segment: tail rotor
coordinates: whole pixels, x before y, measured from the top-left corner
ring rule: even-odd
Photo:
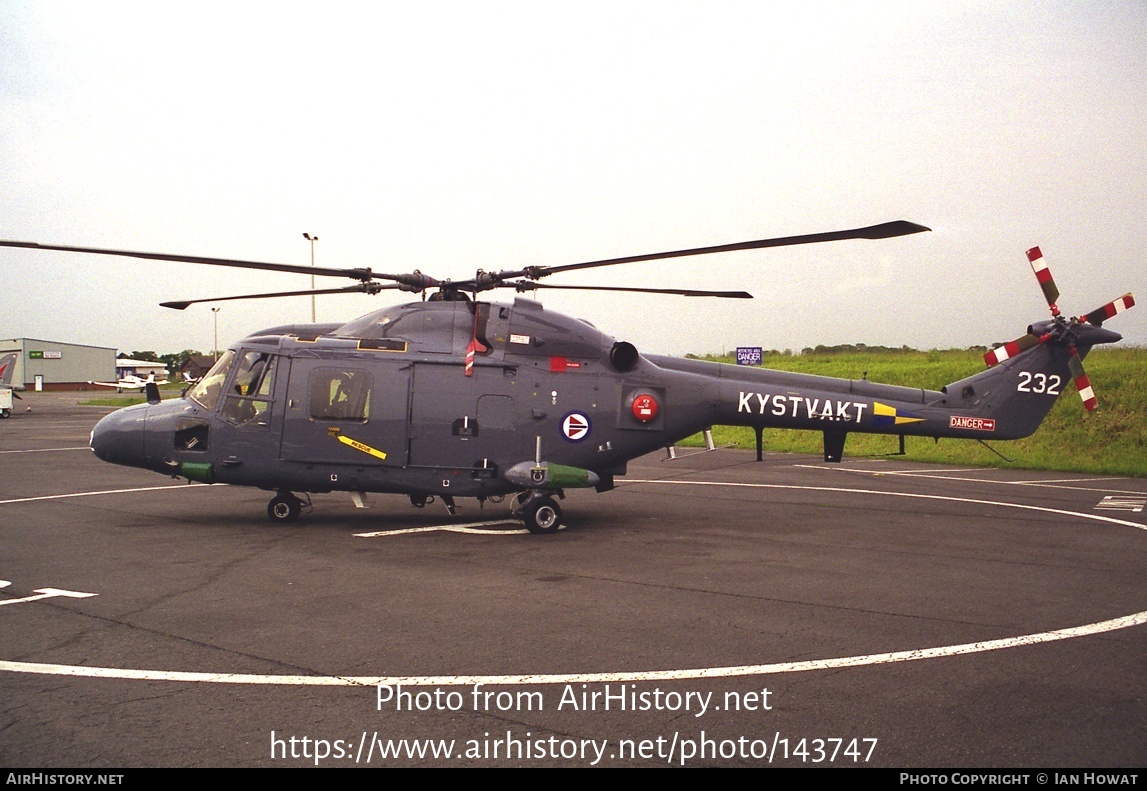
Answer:
[[[1061,314],[1056,303],[1060,294],[1052,276],[1044,261],[1041,249],[1037,246],[1026,251],[1026,255],[1050,308],[1053,317],[1057,317]]]
[[[1112,342],[1120,336],[1100,329],[1103,322],[1136,305],[1130,292],[1082,316],[1068,318],[1062,315],[1057,303],[1060,293],[1038,246],[1027,250],[1027,257],[1049,307],[1053,319],[1032,325],[1025,335],[991,350],[984,355],[985,363],[990,367],[1016,356],[1037,345],[1052,342],[1067,348],[1069,369],[1086,411],[1093,411],[1097,406],[1097,399],[1082,364],[1082,357],[1077,348],[1077,343],[1089,349],[1092,344]]]
[[[1103,322],[1128,309],[1135,305],[1135,301],[1131,293],[1127,293],[1121,297],[1081,317],[1079,319],[1095,326],[1102,326]]]

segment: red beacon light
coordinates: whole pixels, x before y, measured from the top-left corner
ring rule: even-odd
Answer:
[[[639,421],[645,423],[655,419],[659,410],[659,406],[655,398],[651,394],[642,393],[635,398],[632,405],[632,415]]]

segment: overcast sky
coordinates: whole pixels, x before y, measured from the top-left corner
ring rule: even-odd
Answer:
[[[886,241],[856,241],[639,264],[555,276],[546,282],[748,290],[753,301],[538,291],[547,309],[573,313],[645,351],[678,354],[753,345],[779,349],[854,342],[945,348],[1013,339],[1048,312],[1023,252],[1039,244],[1056,278],[1065,312],[1080,314],[1131,290],[1147,303],[1147,8],[1145,2],[627,3],[97,3],[0,1],[0,238],[307,264],[311,257],[304,230],[318,236],[317,264],[463,279],[476,270],[548,265],[860,226],[903,217],[934,232]],[[212,346],[212,313],[205,304],[180,313],[158,307],[159,301],[307,288],[306,276],[2,249],[0,334],[165,352]],[[218,319],[222,346],[264,326],[310,320],[310,298],[224,303]],[[343,320],[410,298],[392,292],[373,297],[319,297],[319,321]],[[1147,304],[1107,325],[1135,344],[1147,344]]]

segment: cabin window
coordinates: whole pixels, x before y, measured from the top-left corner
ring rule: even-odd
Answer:
[[[363,370],[336,368],[319,368],[311,373],[309,383],[309,410],[311,418],[319,420],[340,420],[366,422],[370,415],[370,402],[372,383],[371,375]]]

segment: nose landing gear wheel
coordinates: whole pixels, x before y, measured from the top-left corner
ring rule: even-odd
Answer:
[[[270,501],[267,511],[271,521],[280,524],[288,523],[296,520],[301,513],[302,501],[290,493],[278,495]]]
[[[549,534],[557,532],[560,526],[561,510],[556,501],[549,497],[540,497],[531,501],[524,506],[519,514],[524,521],[527,528],[531,533],[540,534]]]

